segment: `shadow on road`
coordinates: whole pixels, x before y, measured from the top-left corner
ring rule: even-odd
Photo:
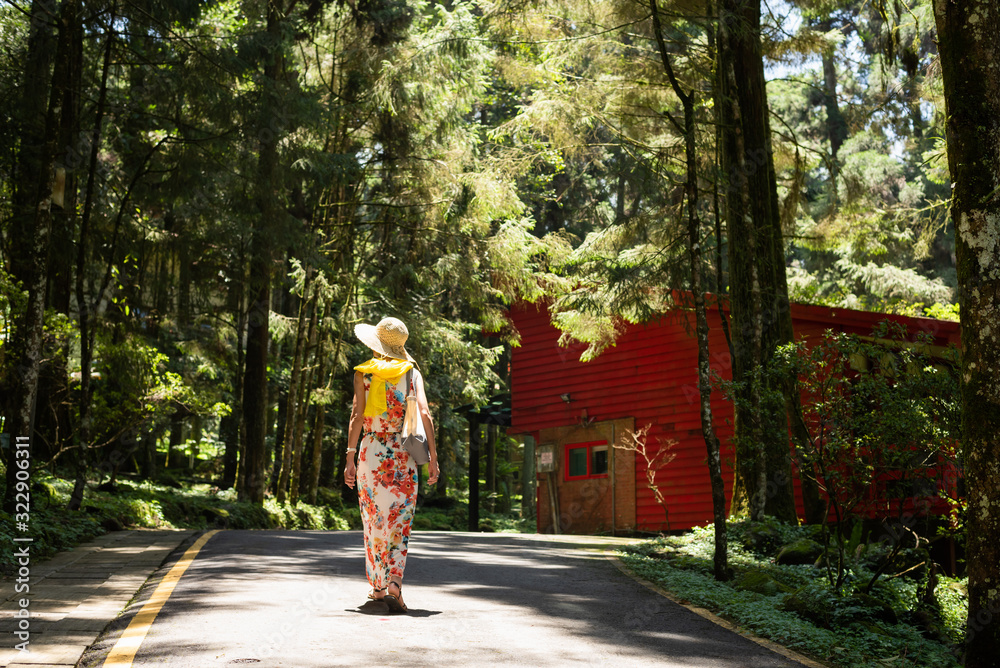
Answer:
[[[140,654],[152,665],[200,665],[193,657],[257,657],[262,665],[309,667],[393,663],[397,652],[405,654],[398,663],[409,666],[525,665],[538,666],[591,665],[693,666],[760,668],[800,666],[659,596],[622,574],[606,559],[600,539],[492,534],[417,532],[411,537],[405,580],[410,614],[391,615],[384,603],[367,600],[361,532],[226,531],[214,536],[195,560],[163,611]]]
[[[388,606],[384,602],[372,601],[369,600],[357,608],[351,608],[345,609],[346,613],[389,617],[393,617],[404,613],[391,613]],[[421,610],[410,606],[405,614],[407,617],[418,618],[430,617],[441,614],[441,611]]]

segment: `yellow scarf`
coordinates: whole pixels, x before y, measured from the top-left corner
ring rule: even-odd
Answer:
[[[410,361],[394,359],[385,360],[374,358],[369,361],[355,367],[355,371],[360,371],[364,374],[372,374],[372,380],[365,405],[364,416],[369,417],[374,417],[387,412],[386,393],[386,384],[395,385],[403,375],[414,366]]]

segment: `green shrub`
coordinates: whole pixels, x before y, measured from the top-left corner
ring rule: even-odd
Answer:
[[[932,668],[956,668],[958,664],[952,643],[960,641],[967,609],[961,582],[943,577],[935,591],[937,610],[917,615],[919,582],[904,577],[877,581],[869,597],[860,592],[872,574],[859,565],[847,572],[841,593],[829,585],[822,569],[807,565],[782,565],[748,547],[747,536],[756,524],[736,521],[729,530],[730,562],[737,575],[730,583],[717,582],[712,575],[714,528],[701,526],[681,535],[654,539],[625,547],[619,554],[624,564],[640,576],[657,583],[683,600],[708,608],[757,634],[837,666],[918,666]],[[815,536],[814,528],[779,525],[771,527],[786,542]],[[937,641],[926,628],[928,624],[941,626],[946,642]]]
[[[952,642],[958,644],[965,643],[966,625],[968,614],[968,605],[967,578],[959,579],[941,577],[935,591],[935,597],[943,627]]]
[[[902,557],[896,553],[913,548],[922,553],[930,537],[920,535],[907,503],[914,505],[916,516],[924,514],[922,508],[939,499],[955,505],[955,517],[960,517],[956,485],[942,484],[942,469],[957,465],[961,414],[958,387],[959,352],[953,349],[942,357],[931,354],[933,338],[921,331],[911,337],[903,325],[884,320],[875,327],[870,337],[828,332],[816,344],[794,343],[780,348],[772,373],[797,380],[803,395],[801,425],[812,433],[798,447],[803,471],[821,485],[830,500],[835,523],[826,558],[829,580],[839,590],[860,556],[870,568],[867,588],[872,588],[879,577],[900,563],[917,564],[924,555]],[[861,518],[881,519],[889,550],[879,552],[882,567],[874,566],[875,555],[864,555]],[[913,577],[923,576],[919,569],[913,570]]]

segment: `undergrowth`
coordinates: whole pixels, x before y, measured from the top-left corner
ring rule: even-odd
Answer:
[[[940,577],[931,606],[917,604],[919,588],[926,583],[905,578],[881,579],[866,598],[860,591],[870,575],[862,566],[856,566],[844,590],[838,593],[831,588],[822,569],[809,565],[783,565],[743,547],[741,539],[749,523],[732,524],[729,533],[729,563],[735,574],[729,582],[715,581],[712,569],[714,534],[712,526],[697,528],[681,536],[663,537],[621,548],[619,555],[623,563],[638,575],[660,585],[684,601],[709,609],[754,633],[833,665],[853,668],[857,666],[952,668],[958,667],[967,611],[964,580]],[[808,535],[808,527],[779,526],[783,542]]]
[[[327,505],[310,505],[300,501],[296,506],[281,504],[270,498],[261,506],[236,500],[235,490],[220,491],[208,484],[194,484],[180,489],[150,482],[119,481],[114,492],[88,488],[80,511],[65,510],[72,487],[72,481],[50,476],[32,482],[30,524],[33,557],[45,558],[107,532],[129,528],[244,529],[293,529],[344,530],[361,528],[358,508],[345,510],[336,493],[324,489],[328,502],[333,496],[338,503]],[[14,534],[10,515],[0,513],[3,520],[0,539],[10,544]],[[12,552],[5,550],[0,559],[0,573],[13,573],[14,561]]]

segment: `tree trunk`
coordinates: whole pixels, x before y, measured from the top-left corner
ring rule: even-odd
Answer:
[[[315,365],[307,364],[310,354],[315,354],[316,344],[316,334],[318,315],[318,306],[315,294],[309,302],[311,309],[311,316],[308,329],[307,344],[303,356],[303,368],[299,392],[299,400],[295,415],[292,445],[292,465],[289,495],[292,505],[296,504],[299,498],[300,485],[302,472],[302,460],[305,424],[310,402]]]
[[[496,477],[496,426],[488,423],[486,426],[487,433],[486,444],[486,455],[487,459],[486,482],[488,495],[487,506],[490,512],[494,512],[497,508],[495,503],[497,490]]]
[[[285,434],[290,384],[288,390],[275,387],[270,388],[266,421],[266,437],[273,437],[274,448],[266,453],[264,468],[269,472],[268,489],[272,495],[276,495],[282,470],[286,433]],[[275,290],[272,296],[272,311],[287,316],[291,316],[292,295],[283,281],[281,287]],[[269,356],[275,360],[274,364],[280,367],[284,359],[284,339],[273,341]],[[287,254],[282,266],[287,267]],[[273,466],[271,458],[273,454]]]
[[[190,240],[189,236],[191,232],[188,228],[188,220],[178,219],[179,223],[175,238],[175,244],[177,249],[178,265],[178,285],[177,318],[178,325],[183,329],[188,327],[191,323],[191,271]]]
[[[1000,6],[993,0],[936,0],[934,5],[945,91],[949,164],[953,186],[952,216],[955,223],[963,354],[962,358],[963,456],[967,498],[967,550],[969,607],[965,666],[969,668],[1000,668],[1000,534],[1000,382],[1000,230],[1000,75],[996,38],[1000,30]]]
[[[270,256],[268,243],[263,239],[264,231],[258,228],[251,244],[250,281],[251,306],[248,319],[242,406],[243,417],[244,451],[240,466],[238,498],[258,504],[263,504],[266,481],[264,468],[267,403],[267,368],[269,332],[270,286]],[[262,151],[261,162],[265,158]]]
[[[9,343],[9,354],[13,364],[8,373],[8,404],[6,429],[11,445],[7,459],[3,510],[13,514],[16,503],[16,471],[13,454],[15,440],[27,439],[29,452],[36,450],[30,443],[33,435],[34,409],[38,388],[44,318],[49,246],[52,221],[52,194],[55,181],[55,160],[61,112],[68,84],[67,62],[71,47],[70,30],[75,23],[75,1],[66,0],[61,16],[55,68],[52,74],[50,89],[39,85],[39,81],[48,80],[48,55],[35,51],[50,49],[51,33],[46,26],[32,22],[34,32],[29,43],[29,61],[25,76],[40,75],[38,79],[24,81],[25,112],[38,115],[26,119],[37,144],[23,147],[19,161],[24,181],[20,184],[21,196],[14,213],[20,217],[22,225],[13,225],[15,245],[11,248],[12,270],[28,293],[27,304],[19,315]],[[40,2],[32,6],[33,17],[45,23],[51,20]],[[46,113],[45,100],[46,89],[50,93]]]
[[[721,95],[721,79],[717,77],[712,87],[713,107],[713,116],[715,123],[715,172],[713,182],[714,258],[716,306],[726,343],[730,361],[733,357],[733,343],[728,321],[729,316],[724,307],[726,300],[724,296],[728,291],[728,269],[726,265],[728,253],[723,252],[724,239],[720,201],[720,187],[724,179],[722,173],[723,115],[723,101]],[[718,25],[710,25],[707,29],[707,40],[709,56],[716,65],[720,66],[718,46]],[[718,15],[717,0],[709,0],[709,12],[713,17]]]
[[[244,356],[243,337],[247,322],[244,301],[246,273],[244,267],[242,249],[238,259],[239,279],[235,281],[232,310],[236,318],[236,362],[234,372],[234,386],[232,411],[220,421],[220,437],[225,445],[223,477],[219,486],[223,489],[229,489],[236,484],[239,461],[242,414],[241,403],[243,391]]]
[[[73,268],[66,258],[73,257],[78,198],[78,176],[81,166],[77,155],[71,150],[67,150],[56,158],[56,168],[64,174],[59,201],[54,197],[54,203],[59,207],[53,210],[52,230],[50,240],[47,299],[48,306],[68,319],[72,318]],[[56,453],[71,445],[73,426],[69,360],[72,337],[68,335],[60,343],[51,363],[50,377],[52,381],[50,389],[42,391],[42,396],[47,396],[53,418],[52,453]],[[72,147],[80,136],[80,103],[82,84],[83,54],[83,29],[80,21],[67,15],[66,27],[70,32],[67,84],[64,94],[57,147]],[[64,5],[64,12],[70,8]]]
[[[308,503],[315,505],[322,466],[322,452],[323,434],[325,425],[326,403],[318,403],[316,408],[310,435],[311,451],[310,455],[311,461],[305,497]],[[316,374],[316,385],[320,386],[326,383],[329,342],[329,321],[331,314],[331,305],[327,303],[324,310],[322,331],[316,351],[318,367]]]
[[[796,450],[796,462],[801,488],[805,520],[809,524],[823,524],[826,520],[826,505],[820,494],[820,488],[815,467],[803,454],[809,446],[810,436],[802,415],[801,396],[797,380],[792,380],[786,390],[786,409],[789,419],[791,433]]]
[[[440,472],[435,491],[436,496],[443,497],[447,496],[448,478],[447,471],[450,464],[455,461],[454,449],[447,435],[442,418],[440,409],[435,424],[436,448]]]
[[[469,461],[468,477],[469,485],[468,508],[468,531],[479,531],[479,491],[480,459],[482,447],[482,437],[478,413],[468,413],[469,431]]]
[[[318,488],[321,475],[322,463],[322,453],[323,437],[325,426],[326,404],[318,404],[316,408],[310,435],[311,449],[311,461],[305,497],[308,503],[312,505],[316,503]]]
[[[695,116],[695,91],[685,92],[675,75],[661,30],[657,0],[649,0],[654,32],[663,66],[673,89],[683,106],[683,133],[685,140],[685,159],[686,167],[685,196],[687,200],[689,257],[691,289],[694,297],[698,348],[698,380],[702,434],[705,442],[712,492],[715,542],[714,553],[714,577],[723,582],[731,578],[728,562],[725,492],[721,469],[720,442],[715,432],[711,399],[709,331],[702,278],[703,259],[702,254],[701,224],[698,213],[699,201]]]
[[[154,266],[155,281],[153,289],[152,309],[153,313],[151,333],[156,336],[160,322],[167,311],[166,302],[167,282],[166,267],[166,249],[161,245],[153,250],[154,258],[153,262]],[[171,219],[172,214],[169,210],[164,217],[166,222]]]
[[[537,487],[536,480],[536,444],[534,438],[529,435],[524,435],[524,457],[522,471],[522,495],[521,518],[537,518],[536,492]],[[613,446],[609,456],[614,456]]]
[[[838,156],[840,148],[849,135],[847,123],[839,107],[838,88],[838,81],[836,69],[835,50],[832,46],[822,50],[822,61],[824,77],[824,102],[826,110],[826,120],[827,138],[830,144],[830,158],[828,167],[830,171],[830,205],[835,208],[838,198],[839,164]],[[832,24],[828,21],[820,28],[829,30]]]
[[[171,425],[168,440],[167,456],[164,468],[177,467],[182,458],[180,452],[180,448],[184,441],[183,435],[184,431],[184,422],[180,412],[175,412],[171,417]]]
[[[307,268],[302,294],[299,299],[295,344],[292,362],[292,368],[287,395],[282,455],[276,495],[279,503],[284,503],[292,485],[293,456],[295,448],[295,428],[297,424],[297,410],[304,392],[303,373],[304,361],[307,338],[307,329],[310,301],[309,295],[312,276],[312,270]]]
[[[272,231],[276,228],[279,209],[277,200],[279,127],[274,126],[281,103],[278,82],[284,64],[282,12],[275,0],[268,0],[267,5],[266,36],[260,107],[258,111],[258,133],[259,149],[257,181],[259,218],[255,227],[251,243],[250,280],[252,305],[249,321],[244,385],[243,408],[246,439],[246,465],[240,498],[262,505],[266,488],[265,467],[268,402],[267,377],[271,273],[272,269]]]
[[[760,33],[760,0],[721,0],[718,63],[723,142],[722,159],[724,176],[728,181],[726,192],[733,348],[733,379],[740,388],[735,408],[737,463],[731,512],[759,519],[767,514],[788,521],[795,521],[785,407],[782,390],[767,374],[781,336],[781,320],[789,316],[779,283],[784,271],[779,214],[771,148]]]
[[[824,102],[826,109],[826,120],[828,140],[830,143],[831,153],[835,167],[840,148],[848,137],[848,128],[847,123],[839,107],[838,88],[838,82],[835,57],[835,49],[831,47],[822,49],[822,60],[824,76]],[[836,172],[831,172],[832,180],[836,182]]]
[[[156,447],[157,439],[154,431],[145,429],[140,432],[139,440],[140,456],[140,475],[147,480],[152,480],[156,478],[157,472],[157,464],[156,459],[157,451]]]
[[[311,406],[307,409],[306,424],[304,428],[302,439],[303,441],[303,451],[300,478],[299,492],[300,498],[304,499],[307,503],[312,503],[309,499],[309,490],[313,475],[313,436],[317,420],[317,407]]]
[[[82,505],[91,435],[91,377],[94,337],[92,330],[93,306],[88,297],[84,281],[90,237],[90,224],[97,187],[96,183],[99,151],[102,140],[102,126],[105,114],[112,49],[115,39],[113,27],[117,18],[117,3],[115,3],[107,20],[107,31],[102,70],[102,76],[98,99],[93,133],[91,138],[87,185],[83,210],[81,217],[76,263],[75,291],[79,313],[79,328],[81,379],[79,397],[79,448],[77,452],[76,481],[67,507],[76,511]]]
[[[40,181],[47,181],[46,164],[50,158],[45,154],[49,151],[48,142],[55,138],[47,133],[47,109],[54,92],[44,82],[54,82],[52,67],[55,37],[53,29],[55,2],[33,0],[31,7],[30,29],[20,98],[14,111],[18,114],[20,141],[15,174],[13,198],[13,219],[8,227],[12,246],[11,251],[6,257],[11,275],[27,289],[35,274],[34,259],[29,253],[20,254],[19,249],[28,250],[34,241],[39,202]]]
[[[200,445],[203,435],[203,418],[199,415],[194,415],[192,420],[191,437],[191,446],[188,455],[187,468],[194,473],[200,453]]]
[[[272,468],[269,461],[265,461],[265,469],[270,469],[270,475],[268,486],[271,494],[277,496],[286,442],[285,437],[285,430],[287,423],[287,412],[288,392],[278,392],[277,409],[275,418],[276,428],[274,442],[274,460],[275,464]],[[274,352],[273,357],[280,360],[280,354]]]
[[[502,512],[506,514],[510,512],[512,508],[513,482],[511,459],[513,443],[510,438],[504,437],[504,460],[506,472],[503,477],[503,483]]]

